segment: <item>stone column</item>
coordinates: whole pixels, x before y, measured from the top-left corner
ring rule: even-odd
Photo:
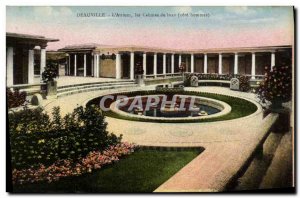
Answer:
[[[234,74],[238,74],[238,53],[235,53],[234,60]]]
[[[40,49],[41,54],[39,55],[41,55],[40,60],[40,80],[42,83],[42,73],[44,72],[46,65],[46,50],[44,46],[41,46],[41,51]]]
[[[221,74],[222,74],[222,55],[220,52],[219,57],[218,73]]]
[[[7,78],[6,80],[7,86],[12,86],[13,84],[14,77],[13,73],[14,75],[13,68],[13,63],[14,59],[13,61],[14,56],[13,58],[14,48],[12,47],[7,47],[7,63],[6,67],[7,71]]]
[[[71,61],[71,54],[69,54],[68,59],[68,66],[66,67],[68,67],[67,71],[67,75],[70,76],[71,72],[70,71],[71,66],[70,68],[71,64],[70,65]]]
[[[252,53],[252,62],[251,73],[252,77],[250,78],[255,79],[256,72],[255,71],[256,64],[255,61],[255,53]]]
[[[163,74],[166,75],[166,54],[163,54]]]
[[[155,79],[157,75],[157,55],[155,52],[154,56],[153,67],[153,73]]]
[[[145,79],[146,72],[147,58],[146,53],[144,53],[143,56],[143,69],[144,73],[143,71],[143,76]]]
[[[100,70],[99,66],[100,67],[99,65],[100,61],[100,56],[98,53],[97,55],[96,58],[97,56],[96,61],[96,76],[98,79],[100,75],[99,74]]]
[[[130,79],[133,80],[134,80],[134,52],[131,52],[130,57]]]
[[[207,54],[204,54],[204,73],[207,74]]]
[[[275,52],[273,52],[275,51],[271,52],[271,68],[270,68],[272,72],[274,65],[275,67]]]
[[[95,75],[96,61],[96,54],[93,54],[93,60],[92,69],[92,73],[93,77],[97,77]]]
[[[118,52],[116,55],[116,79],[121,79],[121,56]]]
[[[77,76],[77,56],[78,55],[74,54],[74,76]]]
[[[86,77],[86,54],[84,54],[84,77]]]
[[[33,84],[34,82],[34,51],[33,49],[29,49],[28,52],[28,84]]]
[[[178,67],[180,67],[182,60],[181,54],[179,54],[179,56]]]
[[[194,73],[194,54],[191,54],[191,73]]]
[[[172,54],[171,57],[171,73],[174,74],[174,54]]]

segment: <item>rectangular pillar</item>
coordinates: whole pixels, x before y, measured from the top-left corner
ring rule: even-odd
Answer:
[[[40,64],[40,80],[42,83],[42,73],[44,72],[46,65],[46,50],[45,48],[41,48],[41,49],[40,53],[41,51]]]
[[[204,73],[207,74],[207,54],[204,54]]]
[[[118,52],[116,55],[116,79],[121,79],[121,56]]]
[[[133,80],[134,80],[134,52],[131,52],[130,55],[130,79]]]
[[[77,56],[78,55],[74,54],[74,76],[77,76]]]
[[[157,55],[155,52],[154,56],[153,67],[153,73],[155,79],[157,75]]]
[[[218,73],[221,74],[222,74],[222,55],[220,52],[219,57]]]
[[[143,76],[145,79],[146,72],[147,58],[146,53],[144,53],[143,56],[143,75],[145,76]]]
[[[84,54],[84,77],[86,77],[86,54]]]
[[[182,60],[182,58],[180,54],[179,55],[178,67],[180,67]]]
[[[174,54],[172,54],[171,57],[171,73],[174,74]]]
[[[100,56],[101,55],[97,54],[96,59],[96,77],[99,78],[100,74],[99,75],[100,71],[100,65],[99,67],[100,60]]]
[[[95,73],[96,63],[96,54],[94,54],[93,57],[92,72],[93,77],[95,77]]]
[[[275,52],[271,52],[271,68],[270,68],[272,72],[274,65],[275,67]]]
[[[252,77],[250,78],[255,79],[256,72],[255,71],[256,64],[255,61],[255,53],[252,53],[252,62],[251,73]]]
[[[194,54],[191,54],[191,73],[194,73]]]
[[[70,73],[71,63],[71,56],[69,53],[68,60],[68,64],[67,75],[69,75],[70,77],[71,71]]]
[[[238,74],[238,53],[235,53],[234,60],[234,74]]]
[[[13,77],[14,79],[13,71],[14,73],[13,68],[13,63],[14,59],[13,61],[14,56],[13,58],[14,48],[12,47],[7,47],[7,63],[6,67],[7,71],[7,77],[6,75],[7,79],[6,80],[7,86],[12,86],[13,84]]]
[[[33,84],[34,82],[34,51],[33,49],[29,49],[28,52],[28,84]]]
[[[163,54],[163,73],[165,76],[166,72],[166,54]]]

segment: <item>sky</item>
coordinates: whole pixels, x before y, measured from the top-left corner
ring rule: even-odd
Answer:
[[[106,45],[133,45],[166,48],[183,49],[202,49],[213,48],[246,47],[278,45],[289,45],[293,44],[294,32],[293,7],[154,7],[86,7],[82,6],[78,7],[64,7],[58,6],[54,7],[14,6],[6,6],[6,31],[11,32],[38,35],[59,39],[59,42],[49,43],[47,49],[54,50],[75,44],[94,43]],[[122,17],[115,17],[112,13],[126,14]],[[87,16],[93,12],[94,17],[82,17]]]

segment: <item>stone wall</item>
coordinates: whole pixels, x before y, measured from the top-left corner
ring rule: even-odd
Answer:
[[[222,73],[225,74],[232,74],[234,73],[233,69],[234,65],[234,61],[232,56],[227,56],[229,57],[223,57],[222,62],[223,67],[222,69]]]
[[[210,73],[218,73],[218,57],[208,57],[207,62],[207,72]]]

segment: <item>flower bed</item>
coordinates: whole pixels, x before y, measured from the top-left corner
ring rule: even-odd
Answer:
[[[125,143],[121,143],[116,145],[108,147],[104,152],[94,151],[90,152],[87,156],[83,158],[79,158],[78,161],[68,160],[67,159],[63,160],[59,160],[46,168],[43,164],[40,164],[38,168],[31,168],[18,170],[14,169],[12,173],[12,179],[14,184],[18,184],[31,183],[45,181],[49,182],[56,181],[63,177],[74,176],[80,175],[85,173],[89,173],[93,170],[99,169],[105,165],[113,163],[118,161],[120,157],[131,154],[134,150],[135,146],[134,144]]]
[[[238,78],[239,80],[239,87],[240,91],[246,92],[250,90],[250,83],[249,85],[250,77],[248,76],[236,74],[227,74],[223,75],[217,74],[211,74],[193,73],[186,73],[185,76],[184,86],[190,86],[190,80],[192,76],[197,76],[198,78],[198,80],[224,80],[229,81],[233,78]]]
[[[193,76],[197,76],[199,80],[228,80],[228,81],[232,79],[233,78],[237,78],[241,76],[242,75],[234,74],[221,74],[223,75],[217,74],[210,74],[194,73],[186,73],[185,75],[185,79],[190,79],[192,75]]]

